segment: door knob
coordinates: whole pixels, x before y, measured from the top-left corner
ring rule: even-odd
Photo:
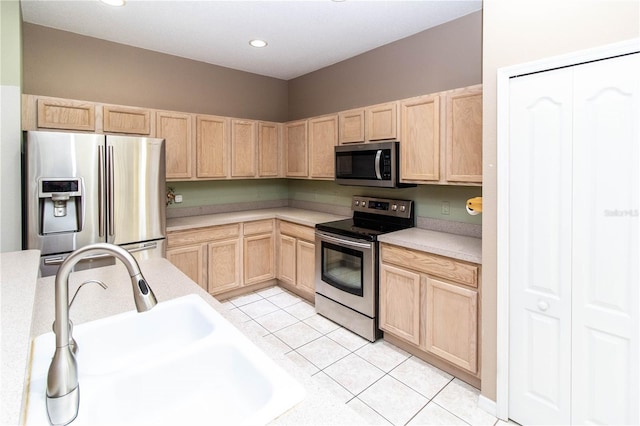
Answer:
[[[537,304],[538,309],[541,311],[545,312],[549,308],[549,304],[545,301],[541,300],[539,300]]]

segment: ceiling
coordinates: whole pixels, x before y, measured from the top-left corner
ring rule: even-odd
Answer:
[[[327,0],[307,1],[303,0],[275,1],[216,1],[210,0],[188,1],[128,0],[124,7],[108,6],[96,0],[21,0],[23,21],[146,49],[267,76],[288,80],[322,68],[476,11],[482,9],[482,0],[399,0],[375,1],[357,0],[335,1]],[[267,48],[257,49],[250,46],[249,40],[257,38],[267,40]]]

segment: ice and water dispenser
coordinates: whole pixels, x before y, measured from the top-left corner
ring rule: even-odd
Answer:
[[[39,193],[40,231],[41,235],[73,232],[77,232],[81,230],[82,197],[82,183],[81,178],[41,178],[39,181]]]

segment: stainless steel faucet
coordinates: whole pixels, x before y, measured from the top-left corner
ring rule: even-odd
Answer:
[[[86,246],[73,252],[61,265],[55,279],[55,319],[54,330],[56,337],[56,349],[48,372],[46,396],[46,405],[50,423],[54,425],[66,425],[73,421],[77,416],[79,408],[79,394],[78,371],[76,359],[69,346],[70,341],[68,287],[68,278],[75,264],[87,256],[101,254],[111,254],[124,263],[130,276],[135,304],[138,312],[143,312],[152,308],[157,302],[156,297],[144,278],[134,257],[124,249],[115,245],[104,243],[99,243]]]

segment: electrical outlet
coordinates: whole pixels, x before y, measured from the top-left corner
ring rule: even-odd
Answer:
[[[176,194],[178,195],[175,195],[175,203],[179,203],[183,202],[183,197],[184,196]]]
[[[441,207],[441,211],[442,215],[449,215],[450,213],[450,203],[447,201],[443,201]]]

